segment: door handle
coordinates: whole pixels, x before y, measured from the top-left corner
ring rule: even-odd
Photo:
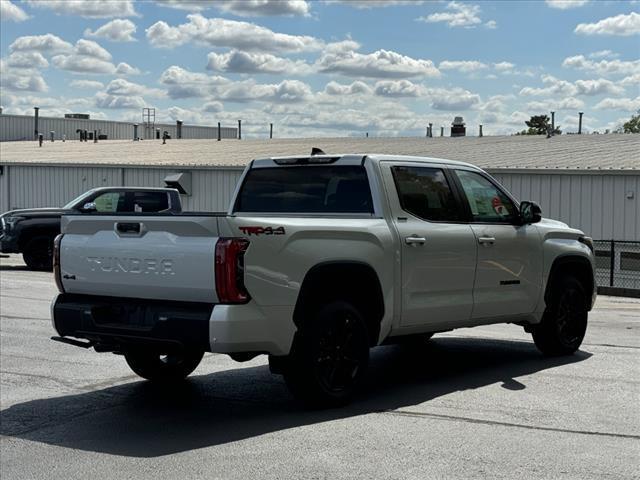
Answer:
[[[479,237],[477,241],[481,244],[494,244],[495,242],[495,237]]]
[[[142,224],[137,222],[117,222],[115,226],[116,231],[118,234],[134,236],[140,236],[143,234],[144,228]]]
[[[405,237],[405,243],[408,245],[421,245],[425,243],[427,238],[423,237],[419,237],[416,235],[410,235],[412,236]]]

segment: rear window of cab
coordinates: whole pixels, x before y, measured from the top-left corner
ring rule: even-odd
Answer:
[[[277,213],[373,214],[373,205],[367,175],[364,166],[345,166],[324,165],[320,166],[295,166],[251,169],[246,175],[234,208],[234,212]]]

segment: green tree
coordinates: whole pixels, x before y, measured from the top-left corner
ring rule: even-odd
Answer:
[[[524,121],[528,128],[529,126],[528,130],[523,130],[520,134],[533,135],[542,135],[547,134],[547,132],[551,130],[550,119],[547,115],[533,115],[529,121]],[[558,135],[562,133],[558,125],[552,133]]]
[[[623,124],[623,133],[640,133],[640,109],[636,115],[632,115],[631,119]]]

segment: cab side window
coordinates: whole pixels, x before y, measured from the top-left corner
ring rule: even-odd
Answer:
[[[463,170],[455,170],[457,176],[460,181],[469,205],[473,221],[480,223],[513,223],[517,217],[517,212],[514,204],[506,195],[489,180],[479,173]]]
[[[93,201],[96,207],[96,212],[112,213],[117,212],[121,212],[125,211],[125,192],[107,192],[97,196]]]
[[[164,192],[142,191],[137,192],[133,192],[133,211],[138,213],[153,212],[161,212],[169,210],[168,194]]]
[[[447,222],[445,221],[462,221],[464,216],[460,207],[454,196],[448,181],[442,169],[426,167],[394,166],[392,172],[402,209],[424,220]]]

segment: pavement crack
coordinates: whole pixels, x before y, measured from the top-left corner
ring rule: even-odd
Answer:
[[[602,343],[583,343],[584,346],[596,346],[613,348],[634,349],[640,349],[640,346],[623,345],[619,345]]]
[[[609,432],[588,431],[584,430],[566,429],[554,427],[537,426],[507,422],[503,422],[491,420],[486,420],[467,417],[422,412],[418,412],[407,410],[388,410],[377,413],[401,416],[423,418],[429,418],[450,421],[459,421],[469,423],[491,425],[532,430],[556,432],[608,437],[640,440],[640,435],[628,434],[624,434]]]

